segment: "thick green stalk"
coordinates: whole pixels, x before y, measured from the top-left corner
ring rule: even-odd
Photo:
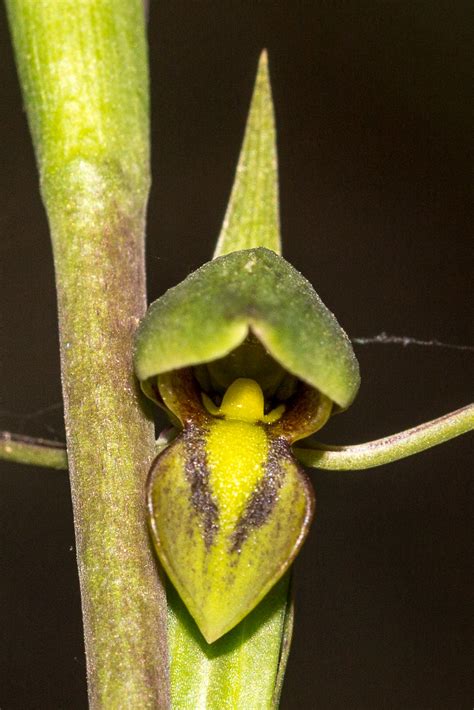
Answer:
[[[144,501],[145,478],[153,452],[153,427],[144,415],[132,373],[132,334],[145,308],[144,249],[145,212],[149,183],[148,87],[144,21],[142,0],[8,0],[7,4],[25,102],[39,167],[42,193],[50,224],[57,285],[62,375],[68,451],[84,623],[90,701],[93,708],[166,708],[168,701],[166,659],[166,605],[148,540]]]

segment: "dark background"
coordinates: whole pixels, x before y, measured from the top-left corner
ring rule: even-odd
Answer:
[[[154,299],[210,257],[228,199],[260,49],[268,47],[278,127],[282,226],[285,257],[306,275],[352,337],[388,333],[462,344],[473,343],[470,232],[470,28],[474,19],[465,2],[216,2],[152,1],[150,22],[152,102],[153,177],[148,226],[149,299]],[[469,595],[469,487],[472,439],[465,437],[398,463],[365,472],[311,472],[318,499],[316,524],[295,566],[296,624],[282,704],[282,709],[355,710],[462,710],[472,708]],[[86,709],[85,672],[70,498],[66,473],[0,463],[1,588],[1,633],[0,710]],[[0,299],[0,428],[63,440],[54,282],[46,221],[38,193],[37,176],[10,49],[5,18],[1,17],[0,182]],[[403,429],[462,406],[472,398],[472,352],[435,348],[376,345],[356,347],[364,383],[354,406],[324,429],[322,439],[338,443],[359,442]]]

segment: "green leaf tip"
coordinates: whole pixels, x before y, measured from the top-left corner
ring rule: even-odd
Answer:
[[[138,378],[143,382],[160,374],[185,367],[206,364],[212,374],[215,362],[236,350],[247,338],[252,333],[269,355],[283,370],[321,391],[341,408],[348,407],[356,395],[360,381],[358,364],[348,338],[334,316],[324,305],[308,281],[284,259],[268,249],[258,248],[235,252],[208,262],[152,304],[138,329],[135,344],[135,368]],[[253,376],[242,372],[235,376]]]
[[[270,83],[267,52],[264,50],[261,54],[242,147],[237,167],[233,186],[227,210],[214,255],[216,257],[238,250],[262,246],[281,254],[276,136],[273,104]]]

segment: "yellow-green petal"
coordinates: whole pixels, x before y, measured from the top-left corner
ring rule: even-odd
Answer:
[[[272,440],[264,426],[238,421],[214,420],[209,419],[205,425],[189,424],[176,440],[155,461],[149,478],[148,501],[152,534],[157,552],[166,571],[207,641],[212,643],[231,629],[253,609],[283,574],[302,545],[312,517],[314,502],[312,491],[304,473],[295,462],[286,443],[280,438]]]

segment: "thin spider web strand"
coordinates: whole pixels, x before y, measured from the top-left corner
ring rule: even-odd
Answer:
[[[442,342],[436,339],[424,340],[415,338],[408,336],[402,336],[390,335],[385,332],[383,332],[373,336],[363,337],[355,337],[351,338],[352,343],[359,345],[370,345],[375,344],[392,345],[413,346],[436,347],[464,351],[474,351],[474,345],[459,344]]]

